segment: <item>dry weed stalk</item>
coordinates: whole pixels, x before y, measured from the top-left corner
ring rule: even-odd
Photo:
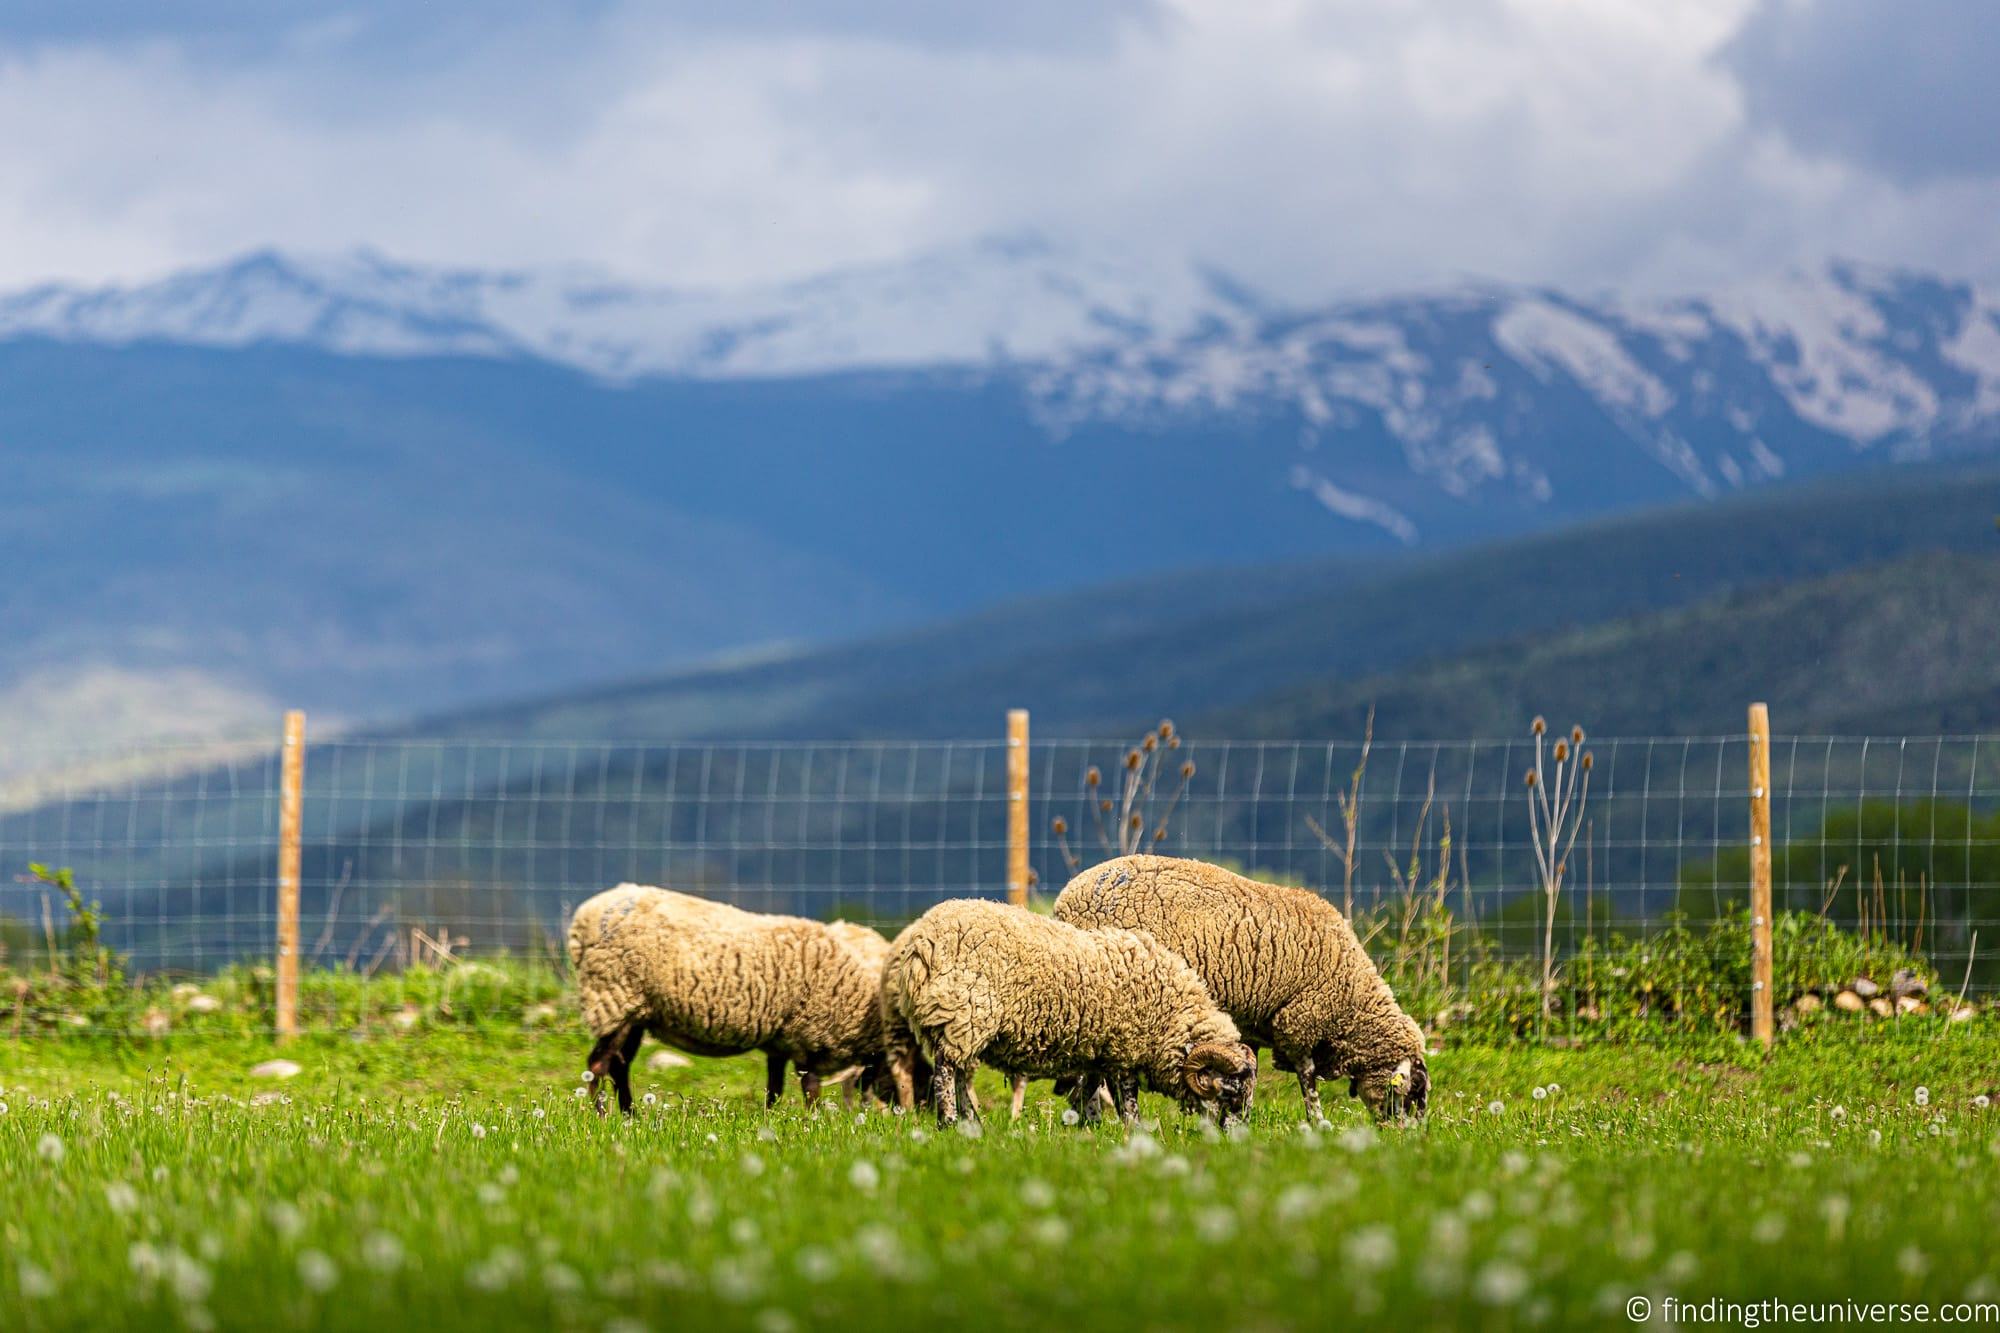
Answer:
[[[1568,736],[1549,744],[1545,719],[1539,716],[1532,722],[1536,761],[1526,775],[1532,839],[1545,898],[1541,1007],[1544,1023],[1551,1016],[1554,980],[1553,930],[1568,857],[1582,826],[1594,757],[1581,748],[1586,734],[1581,726],[1573,726]]]
[[[1183,741],[1171,720],[1164,719],[1127,752],[1122,763],[1117,795],[1106,794],[1102,772],[1095,764],[1087,769],[1084,779],[1084,795],[1100,847],[1106,857],[1128,855],[1165,842],[1173,814],[1186,795],[1197,767],[1185,759],[1170,771],[1179,779],[1156,818],[1150,811],[1159,794],[1161,777],[1168,771],[1167,755],[1180,749]],[[1070,846],[1068,821],[1057,815],[1051,825],[1060,852],[1072,874],[1083,867],[1080,855]]]

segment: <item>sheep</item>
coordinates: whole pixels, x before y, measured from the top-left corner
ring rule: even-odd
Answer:
[[[883,1054],[879,987],[885,940],[873,956],[853,925],[842,930],[805,918],[760,914],[669,890],[626,884],[599,894],[579,906],[569,926],[568,950],[586,1023],[596,1038],[587,1063],[600,1114],[606,1077],[616,1088],[620,1110],[631,1112],[630,1063],[645,1034],[697,1055],[726,1056],[761,1049],[767,1058],[766,1106],[774,1105],[782,1094],[787,1060],[798,1067],[807,1105],[815,1103],[823,1077],[858,1066],[864,1071],[879,1067]]]
[[[884,1027],[901,1106],[914,1106],[912,1062],[918,1050],[933,1063],[932,1092],[940,1123],[956,1121],[960,1099],[969,1096],[971,1072],[982,1059],[1007,1074],[1046,1076],[1085,1073],[1073,1102],[1080,1115],[1095,1119],[1097,1078],[1109,1081],[1126,1122],[1135,1121],[1140,1081],[1180,1101],[1189,1112],[1216,1103],[1226,1122],[1246,1110],[1255,1076],[1255,1058],[1188,964],[1144,934],[1126,931],[1084,931],[1010,905],[983,900],[952,900],[933,907],[898,936],[882,979]]]
[[[1117,927],[1146,931],[1189,962],[1253,1047],[1270,1044],[1278,1068],[1295,1071],[1310,1118],[1320,1120],[1319,1078],[1347,1077],[1350,1096],[1358,1096],[1378,1119],[1426,1111],[1429,1086],[1422,1029],[1402,1010],[1341,912],[1312,892],[1252,880],[1204,862],[1149,855],[1116,858],[1074,876],[1053,904],[1055,919],[1086,929]]]

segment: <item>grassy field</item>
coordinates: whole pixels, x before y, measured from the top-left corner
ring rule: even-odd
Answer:
[[[1054,1098],[1034,1096],[1022,1122],[991,1119],[975,1134],[830,1103],[809,1116],[794,1097],[766,1116],[755,1059],[642,1072],[638,1086],[654,1095],[632,1122],[599,1121],[577,1095],[583,1044],[570,1036],[438,1031],[402,1038],[309,1037],[286,1050],[304,1071],[279,1083],[247,1073],[272,1050],[257,1038],[189,1038],[150,1043],[48,1038],[0,1044],[0,1326],[7,1328],[755,1328],[767,1333],[850,1320],[952,1319],[980,1325],[1255,1328],[1472,1322],[1492,1327],[1624,1325],[1629,1299],[2000,1300],[2000,1112],[1983,1105],[2000,1076],[2000,1035],[1985,1021],[1948,1029],[1917,1022],[1797,1039],[1764,1064],[1737,1047],[1453,1048],[1436,1057],[1431,1115],[1418,1127],[1371,1128],[1351,1100],[1330,1101],[1331,1125],[1306,1128],[1295,1087],[1267,1076],[1248,1133],[1226,1138],[1153,1098],[1140,1132],[1064,1127]]]

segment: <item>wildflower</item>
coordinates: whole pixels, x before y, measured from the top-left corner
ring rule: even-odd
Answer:
[[[1393,1232],[1387,1226],[1378,1224],[1362,1228],[1347,1238],[1343,1248],[1346,1259],[1351,1266],[1365,1272],[1388,1268],[1396,1259],[1397,1247]]]
[[[338,1270],[333,1260],[326,1254],[316,1249],[306,1249],[299,1253],[296,1263],[300,1282],[308,1290],[317,1293],[323,1293],[331,1289],[337,1282]]]
[[[1079,1112],[1074,1108],[1066,1108],[1061,1115],[1061,1121],[1064,1125],[1073,1127],[1080,1123],[1081,1117]]]
[[[1056,1200],[1056,1191],[1046,1182],[1036,1178],[1031,1178],[1023,1183],[1019,1190],[1023,1202],[1032,1208],[1042,1209],[1053,1206]]]
[[[471,1125],[472,1136],[476,1139],[482,1139],[487,1136],[487,1128],[482,1124],[476,1122]]]
[[[1488,1104],[1487,1110],[1490,1115],[1497,1116],[1502,1115],[1505,1109],[1504,1104],[1501,1100],[1494,1100]]]
[[[56,1293],[56,1284],[53,1278],[47,1271],[25,1259],[18,1264],[17,1275],[20,1292],[24,1298],[34,1300],[47,1299]]]
[[[58,1164],[63,1160],[66,1150],[63,1141],[53,1133],[45,1133],[40,1138],[37,1145],[37,1154],[45,1163]]]
[[[766,1167],[761,1157],[753,1153],[745,1153],[740,1160],[740,1168],[743,1174],[753,1178],[761,1175]]]
[[[979,1121],[967,1117],[958,1121],[956,1128],[959,1135],[970,1140],[977,1140],[983,1136],[983,1129]]]
[[[777,1133],[773,1127],[766,1125],[759,1128],[756,1138],[762,1142],[776,1142],[778,1138]]]
[[[1547,1087],[1538,1085],[1532,1089],[1532,1096],[1534,1100],[1539,1101],[1546,1099],[1548,1092]]]
[[[1227,1207],[1211,1206],[1200,1211],[1194,1219],[1196,1232],[1204,1240],[1210,1243],[1221,1243],[1230,1239],[1236,1233],[1237,1221],[1235,1214]]]
[[[9,1105],[4,1101],[0,1099],[0,1115],[6,1115],[9,1111]]]
[[[574,1090],[574,1096],[578,1099],[584,1098],[587,1094],[587,1089],[583,1087],[579,1087]]]
[[[113,1212],[120,1215],[128,1214],[136,1209],[138,1202],[137,1192],[130,1184],[123,1181],[112,1181],[105,1185],[106,1202]]]
[[[657,1105],[659,1099],[656,1093],[649,1091],[643,1095],[642,1100],[643,1104],[650,1107],[651,1106]]]
[[[378,1230],[369,1234],[362,1243],[362,1258],[367,1265],[379,1272],[391,1272],[402,1265],[404,1254],[404,1248],[400,1240],[391,1233]]]
[[[1990,1105],[1990,1096],[1982,1093],[1973,1098],[1972,1105],[1978,1109],[1987,1109]],[[0,1104],[0,1113],[4,1113],[4,1104]]]
[[[1847,1115],[1847,1113],[1843,1105],[1836,1105],[1831,1108],[1829,1114],[1832,1119],[1836,1121],[1844,1121]]]
[[[1547,1086],[1547,1093],[1552,1096],[1558,1094],[1561,1090],[1560,1085],[1554,1082],[1550,1082]]]
[[[1920,1085],[1915,1090],[1915,1104],[1920,1108],[1927,1107],[1930,1100],[1930,1091],[1927,1086]]]
[[[912,1142],[921,1144],[927,1141],[929,1137],[928,1133],[920,1127],[913,1127],[910,1132],[909,1136]]]
[[[1529,1281],[1527,1273],[1517,1265],[1504,1260],[1494,1260],[1481,1269],[1474,1281],[1474,1293],[1482,1303],[1495,1306],[1513,1305],[1528,1291]]]
[[[588,1085],[594,1082],[596,1077],[591,1070],[587,1069],[582,1072],[581,1079],[583,1084]]]
[[[1871,1129],[1868,1136],[1871,1146],[1879,1146],[1882,1141],[1882,1133],[1880,1129]]]
[[[532,1109],[533,1116],[539,1120],[545,1118],[546,1113],[543,1107],[537,1106]]]
[[[834,1253],[823,1246],[809,1245],[800,1249],[795,1258],[795,1264],[801,1276],[811,1283],[823,1283],[832,1279],[838,1272],[838,1260]]]

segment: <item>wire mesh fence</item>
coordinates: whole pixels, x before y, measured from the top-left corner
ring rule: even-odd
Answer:
[[[586,896],[623,880],[668,885],[761,910],[853,919],[892,929],[942,898],[1004,894],[1008,851],[1006,744],[993,741],[658,745],[351,738],[310,742],[305,765],[299,950],[309,968],[395,969],[430,947],[457,954],[504,950],[556,959],[566,913]],[[1220,743],[1175,737],[1154,751],[1122,741],[1038,740],[1029,751],[1030,862],[1041,894],[1053,894],[1074,870],[1129,848],[1195,857],[1314,889],[1363,916],[1421,897],[1438,902],[1500,958],[1535,958],[1549,932],[1559,956],[1615,931],[1632,937],[1740,910],[1747,900],[1748,761],[1745,736],[1589,739],[1592,766],[1553,916],[1534,853],[1524,777],[1535,761],[1531,740]],[[102,903],[105,941],[138,971],[200,974],[232,960],[270,958],[276,924],[277,746],[234,744],[109,753],[8,754],[0,764],[0,940],[9,967],[31,968],[59,943],[66,922],[47,885],[15,882],[31,862],[72,868],[85,896]],[[1785,737],[1772,752],[1774,890],[1777,909],[1815,913],[1914,947],[1954,981],[1968,968],[1974,991],[2000,982],[1975,952],[1975,938],[2000,953],[2000,737]]]

